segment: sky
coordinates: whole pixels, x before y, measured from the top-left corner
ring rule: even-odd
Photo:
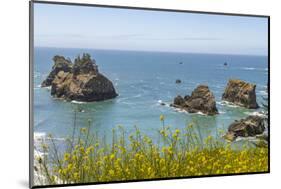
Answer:
[[[46,4],[35,3],[34,10],[34,45],[42,47],[73,48],[107,49],[122,50],[146,51],[182,52],[199,53],[228,54],[261,55],[267,55],[268,43],[268,33],[267,18],[202,14],[144,10],[93,7],[62,5]]]

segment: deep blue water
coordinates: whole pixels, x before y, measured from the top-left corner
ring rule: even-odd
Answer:
[[[37,47],[35,51],[34,76],[34,129],[36,133],[51,133],[56,137],[60,137],[70,136],[73,128],[74,112],[74,108],[78,106],[84,110],[84,112],[77,113],[77,123],[78,127],[85,127],[88,119],[93,120],[92,129],[103,135],[108,135],[110,139],[111,129],[121,124],[129,133],[136,126],[151,137],[155,138],[156,131],[162,126],[159,120],[160,113],[165,115],[165,123],[173,128],[184,128],[189,122],[195,122],[197,126],[204,135],[215,134],[218,129],[226,130],[230,123],[238,119],[243,118],[252,113],[260,110],[250,110],[243,108],[221,104],[221,97],[228,80],[232,78],[241,79],[253,83],[257,85],[256,91],[259,105],[263,101],[262,97],[266,95],[266,89],[268,74],[268,64],[266,56],[256,56],[201,54],[150,52],[116,51],[110,50],[69,49],[47,48]],[[75,56],[84,52],[90,53],[97,63],[100,71],[113,82],[119,96],[114,99],[102,102],[97,102],[80,104],[53,99],[50,94],[50,90],[46,88],[40,88],[40,84],[46,77],[51,70],[53,64],[52,57],[57,54],[69,57],[73,60]],[[218,109],[221,114],[214,116],[209,116],[179,112],[172,108],[167,106],[161,106],[159,102],[171,103],[176,95],[186,95],[191,93],[195,87],[200,84],[207,84],[215,96]],[[181,79],[183,83],[179,84],[174,83],[176,79]],[[224,61],[228,63],[227,67],[223,66]],[[183,65],[178,63],[183,61]]]

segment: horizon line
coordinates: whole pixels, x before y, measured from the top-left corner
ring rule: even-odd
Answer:
[[[44,46],[35,46],[34,44],[34,48],[48,48],[65,49],[83,49],[96,50],[100,50],[107,51],[105,50],[117,51],[121,51],[138,52],[149,52],[166,53],[170,53],[187,54],[200,54],[217,55],[224,55],[249,56],[257,56],[268,57],[268,54],[247,54],[229,53],[220,53],[202,52],[195,52],[177,51],[169,51],[145,50],[140,50],[122,49],[112,49],[98,48],[84,47],[86,48],[78,47],[62,47]]]

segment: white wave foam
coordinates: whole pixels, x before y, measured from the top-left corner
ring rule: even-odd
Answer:
[[[72,99],[71,103],[78,104],[85,104],[86,102],[79,101],[73,100]]]
[[[247,67],[243,67],[240,69],[245,70],[246,70],[253,71],[251,70],[264,71],[268,71],[268,68],[259,68]]]
[[[43,141],[50,140],[50,137],[44,132],[34,132],[34,143],[37,144],[37,143],[42,141],[43,139]],[[54,140],[62,141],[66,139],[65,138],[53,137],[51,138]]]
[[[133,98],[138,98],[142,96],[142,94],[138,94],[132,97]]]
[[[42,87],[40,84],[40,88],[44,88],[50,90],[51,90],[51,86]]]
[[[258,141],[260,140],[255,137],[237,137],[235,141],[235,142],[242,141],[246,141],[244,140],[251,141]]]
[[[163,102],[162,100],[158,100],[157,103],[158,106],[162,105],[160,106],[170,107],[169,103]]]
[[[249,115],[262,117],[266,117],[266,115],[262,112],[245,112],[246,115]]]
[[[256,68],[248,67],[245,67],[241,69],[245,70],[256,70]]]
[[[186,110],[178,108],[172,108],[177,112],[189,114],[188,113]]]
[[[205,113],[198,111],[200,112],[194,113],[192,114],[196,114],[206,116],[206,114],[203,114]]]
[[[142,97],[142,94],[136,94],[138,95],[128,97],[124,97],[120,98],[120,96],[117,100],[117,102],[123,102],[130,99],[138,98]],[[129,103],[128,101],[127,103]]]
[[[220,105],[225,106],[236,108],[239,107],[239,106],[227,101],[217,101],[219,102],[215,102]]]
[[[131,105],[135,105],[135,103],[131,102],[129,102],[121,101],[122,104]]]
[[[195,114],[203,116],[207,116],[207,114],[202,113],[204,112],[199,111],[195,113],[190,113],[187,111],[183,109],[179,108],[177,108],[173,107],[173,109],[177,112],[188,114]]]
[[[267,91],[263,90],[262,90],[258,92],[262,95],[267,95],[268,94]]]
[[[46,133],[40,132],[34,132],[34,141],[36,141],[41,140],[46,138]]]

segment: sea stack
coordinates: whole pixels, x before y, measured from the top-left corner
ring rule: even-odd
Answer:
[[[218,110],[217,110],[215,98],[212,92],[210,91],[208,86],[204,85],[200,85],[192,92],[191,96],[187,95],[183,97],[179,95],[175,98],[173,104],[171,104],[171,106],[185,110],[190,113],[196,113],[201,112],[208,115],[213,115],[218,114]]]
[[[42,82],[41,86],[46,87],[51,86],[51,95],[54,97],[63,99],[71,101],[72,100],[88,102],[96,101],[100,101],[114,98],[118,95],[111,81],[99,72],[95,60],[91,59],[90,54],[83,54],[82,58],[79,56],[74,60],[73,64],[70,59],[66,59],[62,56],[58,56],[58,55],[53,58],[54,64],[50,73],[46,79]]]
[[[263,117],[257,116],[249,116],[245,118],[238,121],[237,120],[235,121],[229,126],[228,131],[224,137],[226,139],[230,141],[234,141],[238,136],[241,137],[251,137],[262,134],[265,130],[265,120]]]
[[[259,108],[259,107],[256,101],[256,94],[255,90],[256,86],[255,84],[251,84],[241,80],[235,79],[237,80],[231,79],[233,80],[229,80],[224,92],[222,96],[222,100],[224,100],[233,103],[237,105],[251,109],[255,109]]]

